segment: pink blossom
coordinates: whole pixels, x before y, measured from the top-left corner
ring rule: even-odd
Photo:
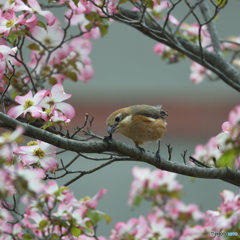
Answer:
[[[171,48],[162,43],[159,43],[155,45],[153,50],[154,50],[155,53],[161,56],[163,56],[165,52],[169,51],[170,49]]]
[[[38,20],[35,14],[31,14],[33,15],[28,19],[26,21],[25,25],[31,29],[34,29],[32,28],[36,27]]]
[[[230,123],[231,124],[234,126],[235,126],[239,123],[240,119],[240,105],[236,105],[234,109],[230,111],[229,115],[228,120]]]
[[[169,15],[168,21],[175,25],[176,26],[178,26],[180,24],[176,17],[172,15]],[[165,22],[166,21],[166,17],[164,17]]]
[[[52,109],[52,110],[49,115],[50,115],[50,121],[54,123],[60,124],[64,123],[66,124],[70,123],[71,119],[70,119],[66,117],[60,112],[56,109],[56,105],[54,105]],[[46,122],[48,117],[49,116],[45,117],[47,116],[43,117],[43,116],[46,112],[45,111],[42,115],[42,117]]]
[[[199,83],[203,81],[205,77],[211,74],[211,72],[212,71],[208,70],[201,65],[193,61],[192,62],[190,69],[191,71],[190,78],[193,82],[198,84]]]
[[[44,185],[42,181],[45,176],[45,172],[43,170],[38,168],[34,169],[25,169],[21,167],[20,166],[22,165],[19,165],[17,170],[16,172],[16,176],[19,176],[27,181],[28,185],[27,185],[30,190],[36,193],[38,193],[42,191],[44,187]]]
[[[94,210],[97,206],[98,202],[98,200],[102,198],[103,194],[107,193],[108,191],[108,190],[101,188],[97,194],[91,199],[87,199],[83,201],[83,204],[87,206],[89,208],[93,208]]]
[[[15,55],[15,54],[17,51],[17,47],[11,48],[7,46],[3,45],[0,45],[0,73],[3,73],[5,71],[6,67],[6,61],[10,60],[11,59],[10,54]]]
[[[71,105],[64,102],[61,102],[71,97],[71,94],[66,94],[64,91],[62,84],[55,84],[52,88],[50,93],[49,95],[44,97],[40,104],[43,107],[46,109],[54,105],[56,106],[56,109],[60,109],[63,114],[69,119],[72,119],[75,115],[75,111],[73,107]]]
[[[91,62],[91,61],[88,55],[91,53],[92,49],[92,43],[88,40],[80,38],[76,38],[74,39],[73,39],[70,45],[71,46],[72,46],[75,52],[79,58],[80,58],[84,65],[85,64],[90,64]]]
[[[20,105],[12,107],[8,112],[7,115],[15,119],[23,113],[24,115],[25,116],[27,112],[30,112],[33,118],[40,118],[42,109],[39,105],[39,104],[43,98],[46,91],[44,90],[38,91],[34,96],[33,98],[32,93],[32,91],[31,90],[24,96],[17,96],[15,99],[16,102],[20,104]]]
[[[86,18],[84,14],[78,15],[74,14],[72,15],[72,11],[71,10],[67,10],[69,11],[66,11],[65,15],[70,18],[71,14],[72,16],[70,20],[71,25],[73,26],[80,25],[82,31],[85,32],[87,32],[82,36],[86,39],[90,39],[91,38],[96,39],[100,37],[100,31],[98,27],[94,27],[89,30],[91,31],[88,31],[85,27],[90,23]]]
[[[153,8],[154,13],[163,13],[161,12],[167,8],[170,8],[171,7],[171,3],[170,3],[167,1],[161,1],[161,2],[159,5],[156,0],[152,1],[154,2],[154,10]],[[158,18],[159,20],[159,17]]]
[[[46,47],[51,48],[58,46],[61,42],[64,34],[62,29],[60,28],[60,24],[58,19],[57,21],[53,21],[55,22],[49,26],[47,26],[47,32],[46,30],[42,28],[37,26],[32,29],[30,29],[32,36],[38,40],[39,41],[43,43]]]
[[[77,7],[75,4],[72,0],[70,0],[69,5],[74,12],[74,14],[79,15],[85,12],[86,8],[81,2],[82,1],[79,1]]]
[[[13,27],[17,28],[18,25],[24,25],[26,21],[24,18],[24,15],[19,15],[21,16],[16,17],[15,12],[11,9],[10,9],[1,16],[0,17],[0,33],[4,33],[4,36],[7,37],[12,29]]]
[[[154,202],[161,202],[163,198],[169,194],[170,195],[174,192],[177,194],[179,190],[181,190],[182,186],[175,180],[176,176],[176,174],[165,171],[159,170],[150,171],[150,169],[146,168],[133,167],[132,172],[134,177],[134,181],[132,183],[130,191],[129,196],[128,204],[134,204],[136,199],[140,196],[144,196],[145,198],[150,199]],[[164,194],[165,195],[161,195],[161,191],[163,188]]]
[[[218,146],[219,151],[223,152],[228,150],[232,148],[233,148],[233,144],[230,140],[231,136],[229,133],[225,132],[222,132],[220,133],[215,137],[217,146]]]
[[[179,240],[184,240],[201,239],[213,239],[213,238],[210,234],[211,230],[210,226],[205,226],[195,225],[197,226],[189,227],[185,228]]]
[[[218,211],[208,211],[205,213],[209,216],[208,220],[211,225],[215,231],[219,231],[223,230],[230,229],[233,227],[235,227],[240,220],[240,204],[239,198],[240,200],[239,193],[236,197],[234,193],[228,190],[224,190],[221,194],[222,198],[222,202]]]
[[[14,186],[14,177],[12,173],[11,169],[0,169],[1,180],[0,183],[0,193],[2,194],[4,193],[6,195],[11,196],[15,194],[16,194],[16,190]],[[1,223],[1,219],[0,217],[0,221]],[[0,208],[1,210],[1,206]]]
[[[37,141],[32,143],[27,146],[23,146],[14,151],[14,154],[18,156],[25,166],[26,165],[30,165],[35,163],[39,163],[44,170],[54,172],[58,169],[58,165],[57,160],[56,151],[58,148],[54,146],[44,142],[37,140]]]
[[[173,229],[168,227],[167,228],[167,223],[166,219],[161,218],[163,219],[154,218],[156,219],[152,219],[150,222],[151,233],[148,235],[147,239],[151,239],[155,237],[156,236],[158,236],[157,240],[172,239],[175,237],[175,233]]]
[[[15,141],[24,133],[24,129],[20,126],[17,126],[17,127],[14,132],[8,134],[6,131],[1,137],[0,135],[0,145],[7,144],[11,143]]]
[[[112,235],[110,236],[110,240],[119,240],[124,239],[125,234],[127,236],[132,235],[133,237],[137,234],[137,230],[136,226],[137,226],[139,222],[138,219],[134,218],[131,219],[127,221],[129,222],[126,223],[122,222],[118,222],[115,226],[115,230],[112,230]]]
[[[215,137],[211,137],[208,142],[204,145],[197,145],[195,148],[195,152],[193,156],[195,158],[200,161],[204,161],[203,162],[208,164],[209,165],[214,165],[213,158],[217,159],[221,156],[221,152],[219,151],[217,141]]]
[[[233,127],[233,125],[229,122],[227,121],[223,123],[222,126],[222,130],[226,133],[230,133]]]
[[[50,26],[54,24],[56,20],[52,12],[48,11],[42,11],[42,10],[37,0],[28,0],[28,5],[31,7],[29,7],[22,2],[21,1],[17,1],[17,5],[14,6],[14,11],[25,11],[23,10],[33,13],[38,13],[38,14],[43,16],[46,20],[48,25],[50,25]]]
[[[90,65],[83,65],[82,63],[78,62],[76,64],[79,70],[78,74],[77,72],[78,79],[84,82],[84,83],[88,82],[86,81],[90,79],[93,77],[94,73],[93,67]]]

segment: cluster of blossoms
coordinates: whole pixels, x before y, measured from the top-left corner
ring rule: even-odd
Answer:
[[[15,163],[15,155],[12,153],[18,148],[18,144],[17,143],[20,139],[24,131],[23,128],[19,127],[17,127],[15,131],[13,133],[9,132],[7,132],[3,133],[0,137],[0,164],[4,163],[7,165],[11,165],[14,161]]]
[[[39,90],[33,97],[31,89],[25,96],[17,96],[15,99],[16,102],[20,104],[9,109],[8,114],[11,118],[16,118],[22,114],[25,116],[28,113],[30,113],[33,119],[41,118],[45,121],[43,127],[45,129],[50,126],[54,126],[56,124],[60,125],[64,124],[68,124],[75,115],[75,111],[73,107],[69,104],[64,102],[63,101],[71,97],[71,94],[67,94],[65,93],[61,84],[55,84],[51,90]],[[18,147],[16,142],[12,142],[11,145],[6,144],[6,140],[3,140],[3,145],[2,149],[4,154],[2,157],[9,163],[13,162],[14,157],[13,153],[17,156],[19,161],[25,166],[30,166],[41,167],[46,171],[50,171],[53,173],[58,169],[58,165],[56,153],[57,147],[44,142],[38,140],[30,142],[27,146]],[[17,130],[17,134],[13,134],[10,136],[17,136],[21,135],[23,131]]]
[[[149,169],[134,167],[133,171],[134,179],[130,192],[129,198],[129,204],[134,205],[139,204],[134,199],[140,198],[151,202],[151,208],[146,218],[142,216],[138,218],[133,218],[126,222],[117,222],[110,238],[111,240],[132,239],[139,239],[143,240],[152,239],[178,239],[182,240],[201,239],[208,239],[219,240],[224,238],[220,235],[212,236],[209,234],[213,231],[218,232],[239,232],[240,212],[240,194],[235,196],[233,192],[225,190],[220,194],[222,198],[222,203],[218,211],[207,211],[206,214],[202,213],[195,204],[186,204],[179,200],[179,184],[175,179],[175,174],[159,170],[152,171]],[[158,202],[148,194],[145,192],[157,191],[159,188],[159,193],[165,201]],[[168,190],[169,186],[175,186],[174,189]],[[161,189],[165,186],[165,193],[163,193]],[[152,174],[154,177],[150,178]]]
[[[0,32],[1,36],[0,43],[0,91],[3,92],[5,88],[6,80],[4,73],[6,73],[6,67],[12,73],[12,65],[22,67],[23,56],[21,50],[25,39],[29,40],[30,44],[28,47],[31,51],[30,55],[31,61],[24,64],[24,68],[30,68],[38,77],[37,79],[32,75],[25,73],[21,70],[17,71],[14,77],[15,84],[24,82],[25,85],[31,81],[35,82],[41,77],[42,81],[48,81],[53,85],[69,78],[75,81],[79,80],[85,82],[93,77],[93,70],[89,56],[92,49],[91,38],[95,39],[106,34],[109,25],[108,20],[99,17],[104,14],[96,5],[89,1],[80,1],[78,2],[70,0],[56,1],[52,4],[56,4],[69,7],[65,14],[68,27],[64,29],[61,27],[59,19],[56,18],[51,11],[43,10],[37,0],[28,0],[26,1],[18,0],[12,1],[0,1]],[[76,25],[80,27],[78,34],[67,39],[67,31],[69,27]],[[109,13],[113,13],[117,12],[117,6],[114,1],[110,1],[108,8]],[[45,17],[47,26],[43,22],[39,20],[39,16]]]
[[[9,109],[7,115],[15,119],[22,114],[23,114],[25,117],[26,113],[30,113],[33,118],[41,118],[49,124],[46,126],[50,126],[56,123],[61,124],[63,123],[68,124],[75,115],[75,111],[73,107],[69,104],[61,101],[63,101],[71,97],[71,94],[65,94],[62,84],[55,84],[51,90],[40,90],[33,96],[31,89],[25,96],[17,96],[15,99],[16,102],[20,104]]]
[[[128,204],[131,205],[137,205],[144,199],[148,199],[156,204],[160,204],[164,201],[166,197],[179,197],[182,187],[175,179],[177,175],[174,173],[170,173],[166,171],[162,171],[156,170],[152,171],[148,168],[144,168],[134,167],[132,172],[134,179],[132,183],[131,188],[129,195],[129,199]]]
[[[49,181],[46,185],[41,182],[45,174],[41,169],[23,169],[21,165],[18,164],[7,168],[1,168],[1,175],[2,179],[0,187],[1,202],[0,211],[0,236],[2,240],[15,239],[41,239],[50,237],[52,239],[71,239],[75,240],[79,239],[91,239],[91,237],[87,238],[85,234],[88,236],[94,236],[94,226],[104,217],[108,223],[110,221],[110,217],[96,209],[99,200],[108,190],[101,189],[93,198],[87,197],[78,201],[67,187],[59,187],[55,181]],[[10,209],[14,209],[15,213],[17,211],[13,205],[6,200],[6,196],[11,196],[15,194],[20,194],[20,200],[23,205],[27,206],[24,214],[18,218],[17,215],[11,214]]]
[[[0,164],[4,164],[6,166],[12,166],[17,163],[18,164],[25,168],[33,169],[33,168],[41,168],[46,171],[49,171],[53,173],[58,169],[58,163],[57,159],[56,152],[58,148],[54,146],[39,140],[28,142],[28,146],[24,146],[18,147],[18,143],[21,139],[21,135],[24,133],[24,129],[21,127],[17,127],[13,133],[7,132],[3,133],[0,137]]]
[[[177,18],[170,14],[167,20],[162,14],[162,10],[169,9],[173,6],[170,2],[166,1],[162,1],[160,6],[155,0],[154,2],[154,6],[152,10],[151,9],[152,14],[160,20],[167,21],[175,26],[176,30],[176,34],[185,38],[195,43],[198,43],[199,28],[199,24],[195,23],[190,25],[184,22],[182,24]],[[178,62],[179,58],[185,58],[182,54],[175,50],[169,47],[162,43],[157,43],[153,49],[156,54],[160,55],[164,59],[169,59],[169,63],[174,63]],[[211,77],[211,71],[206,69],[196,62],[192,61],[190,79],[195,83],[200,83],[206,77]],[[214,49],[209,46],[211,42],[209,32],[208,34],[206,25],[201,27],[201,38],[202,36],[201,43],[203,48],[208,46],[208,50],[212,51]]]
[[[179,200],[182,187],[175,178],[176,178],[176,174],[165,171],[157,170],[152,171],[148,168],[144,168],[134,167],[132,171],[134,178],[130,191],[128,204],[133,205],[139,205],[140,201],[144,200],[151,201],[152,207],[146,218],[140,215],[139,219],[133,218],[126,223],[120,222],[116,224],[114,229],[110,238],[111,240],[130,239],[171,239],[181,236],[180,229],[193,225],[204,219],[204,215],[195,204],[191,204],[187,205]]]
[[[38,141],[33,141],[29,142],[27,146],[23,146],[16,148],[13,152],[17,157],[18,155],[18,160],[22,163],[24,167],[31,166],[39,167],[45,170],[45,171],[49,171],[53,173],[58,169],[58,164],[56,152],[58,148],[54,146],[44,142],[37,140]]]
[[[209,165],[215,165],[213,160],[217,160],[216,163],[218,167],[225,167],[227,166],[233,169],[234,167],[239,168],[240,166],[240,158],[239,154],[240,154],[239,148],[240,142],[240,107],[238,104],[234,109],[230,111],[229,115],[228,120],[222,124],[222,128],[223,132],[222,132],[216,136],[211,138],[204,146],[200,144],[196,146],[195,151],[193,157]]]
[[[194,23],[190,25],[184,22],[180,22],[177,18],[170,14],[167,19],[163,16],[162,12],[167,9],[171,9],[172,3],[168,1],[162,1],[160,5],[159,5],[157,0],[153,0],[154,5],[152,9],[148,9],[157,20],[167,21],[172,24],[175,28],[176,35],[183,37],[199,45],[198,39],[200,27],[199,23]],[[164,59],[168,59],[170,63],[176,63],[180,59],[185,57],[182,54],[166,45],[162,43],[157,43],[153,49],[156,54],[160,55]],[[200,83],[206,78],[213,79],[213,73],[201,65],[193,61],[192,62],[190,68],[191,73],[190,74],[190,80],[195,83]],[[223,52],[230,52],[239,50],[239,45],[240,41],[239,37],[231,37],[221,43],[221,48]],[[209,52],[214,50],[211,44],[211,39],[206,25],[202,25],[200,33],[201,35],[201,44],[202,48],[207,48]],[[236,56],[232,62],[233,65],[239,67],[240,65],[240,59]]]

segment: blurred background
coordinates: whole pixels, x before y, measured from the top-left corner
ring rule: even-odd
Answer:
[[[172,161],[183,162],[181,155],[185,149],[188,156],[192,155],[197,144],[205,144],[211,137],[220,133],[222,123],[227,120],[229,111],[239,103],[239,93],[220,80],[215,82],[205,81],[198,85],[191,82],[189,78],[191,61],[187,59],[183,60],[176,64],[169,64],[153,52],[153,46],[157,43],[134,29],[115,21],[109,28],[109,33],[102,38],[93,41],[93,50],[90,56],[95,73],[93,78],[85,84],[81,82],[75,83],[68,81],[64,82],[65,93],[71,93],[72,97],[68,102],[76,108],[76,115],[70,129],[77,125],[81,126],[84,121],[85,114],[94,115],[93,132],[100,135],[107,135],[107,130],[105,122],[109,114],[120,108],[137,104],[162,105],[164,110],[168,111],[169,115],[166,119],[168,123],[167,130],[162,140],[161,156],[168,157],[166,144],[170,143],[173,148]],[[133,162],[116,162],[90,175],[85,176],[69,186],[74,191],[77,198],[88,196],[93,197],[101,187],[110,190],[99,202],[98,209],[105,212],[113,218],[109,225],[102,221],[97,230],[100,235],[109,236],[111,230],[119,220],[125,222],[130,218],[148,214],[149,203],[144,203],[132,210],[127,205],[128,195],[132,178],[132,169],[135,165],[147,168],[154,168],[148,164]],[[238,194],[238,188],[219,180],[196,179],[192,181],[189,177],[178,175],[177,179],[183,186],[184,194],[181,199],[186,203],[195,203],[199,205],[202,211],[217,209],[221,202],[220,192],[227,188]],[[239,11],[240,3],[236,0],[231,0],[227,5],[224,10],[220,12],[219,18],[216,22],[221,39],[233,35],[239,35]],[[73,168],[80,170],[85,170],[97,167],[98,163],[80,157]],[[175,8],[174,14],[180,21],[187,12],[184,2]],[[133,142],[120,134],[114,134],[113,137],[134,147]],[[77,155],[69,152],[61,155],[62,159],[67,162]],[[145,149],[153,151],[157,151],[157,143],[146,144]],[[66,183],[68,179],[58,181],[60,185]],[[191,18],[189,23],[197,22]]]

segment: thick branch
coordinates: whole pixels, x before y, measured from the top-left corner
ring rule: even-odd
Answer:
[[[156,161],[156,156],[154,153],[144,152],[139,151],[139,148],[131,147],[121,142],[116,140],[108,141],[104,140],[100,141],[95,141],[83,142],[65,138],[34,127],[30,125],[20,122],[0,112],[0,120],[4,122],[14,128],[18,125],[22,126],[25,130],[25,136],[33,137],[58,147],[64,149],[76,152],[87,153],[103,153],[107,151],[117,153],[123,156],[127,156],[131,158],[135,161],[145,162],[154,166],[160,169],[181,174],[183,175],[201,178],[214,179],[220,179],[227,182],[240,187],[240,171],[232,171],[228,168],[201,168],[194,166],[189,166],[166,160],[166,159],[160,156],[160,161]]]
[[[200,4],[199,6],[202,14],[206,22],[208,22],[207,24],[208,30],[210,34],[212,42],[214,49],[214,50],[217,54],[221,55],[221,47],[217,30],[215,25],[212,20],[211,14],[208,6],[205,0],[203,0]],[[216,9],[214,16],[217,14],[218,10],[217,6]]]
[[[191,59],[209,69],[217,75],[227,84],[238,91],[240,91],[240,75],[238,71],[227,61],[220,55],[214,52],[203,49],[204,60],[202,60],[200,56],[201,54],[200,47],[192,42],[185,39],[179,36],[175,36],[165,31],[163,32],[159,25],[158,26],[153,22],[146,18],[143,19],[144,24],[137,22],[141,17],[141,13],[135,11],[131,11],[123,8],[121,8],[119,13],[112,17],[118,21],[132,26],[146,35],[151,38],[163,43],[180,52],[184,54]]]

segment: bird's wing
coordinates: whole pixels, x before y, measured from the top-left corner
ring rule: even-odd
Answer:
[[[130,108],[132,108],[132,112],[131,110],[133,116],[139,115],[148,117],[156,119],[161,118],[163,118],[165,116],[167,116],[167,112],[163,110],[161,110],[161,105],[154,106],[144,105],[137,105]]]

